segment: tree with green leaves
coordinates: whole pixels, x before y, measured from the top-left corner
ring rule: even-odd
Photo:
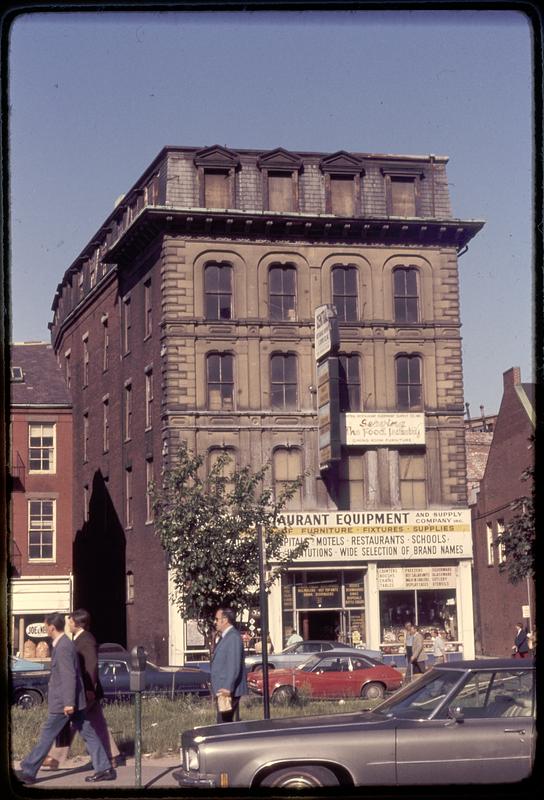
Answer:
[[[284,484],[276,497],[271,487],[264,485],[269,464],[254,472],[249,466],[232,469],[232,460],[228,454],[222,453],[207,474],[203,473],[204,457],[192,453],[182,444],[172,466],[163,472],[161,484],[152,486],[151,491],[155,520],[155,529],[168,556],[174,584],[174,600],[182,617],[196,621],[210,648],[213,642],[215,610],[221,606],[231,606],[239,615],[258,607],[259,591],[259,560],[257,526],[262,526],[267,571],[266,586],[268,590],[290,563],[302,554],[307,544],[306,540],[293,548],[288,548],[287,531],[276,524],[277,516],[300,487],[303,477]]]
[[[532,579],[535,574],[536,552],[535,518],[534,507],[534,467],[530,466],[522,475],[522,481],[530,481],[530,493],[514,500],[509,508],[517,513],[509,521],[504,530],[498,537],[498,544],[504,548],[505,559],[499,566],[500,572],[507,572],[509,582],[515,584],[528,577]]]

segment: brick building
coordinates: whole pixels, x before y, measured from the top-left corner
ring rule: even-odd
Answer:
[[[118,204],[61,279],[53,302],[52,343],[73,396],[77,602],[91,609],[99,638],[146,644],[153,660],[179,664],[200,647],[191,625],[179,619],[169,602],[167,562],[154,531],[146,486],[172,458],[181,440],[211,461],[226,448],[238,463],[259,466],[271,457],[273,481],[309,473],[286,518],[293,535],[311,535],[313,545],[270,595],[270,627],[277,648],[291,624],[313,637],[337,634],[349,640],[355,629],[370,646],[399,649],[402,623],[408,615],[426,625],[442,620],[454,647],[473,650],[470,520],[467,503],[457,255],[484,223],[454,218],[450,210],[445,157],[241,150],[216,147],[165,147]],[[339,459],[322,459],[317,405],[321,402],[314,341],[316,308],[336,308],[339,333],[339,355],[331,357],[339,372],[339,410],[343,433]]]
[[[11,650],[31,658],[46,654],[46,634],[42,624],[44,615],[52,611],[69,612],[72,608],[73,585],[72,574],[72,423],[71,399],[51,345],[44,342],[31,342],[11,345],[10,468],[11,490],[10,525],[11,541],[10,554]]]
[[[503,374],[503,396],[494,428],[493,436],[484,474],[481,480],[476,503],[472,508],[474,548],[474,585],[477,652],[483,655],[509,656],[513,640],[513,627],[519,620],[532,627],[535,617],[534,583],[529,579],[516,584],[509,583],[507,572],[499,572],[499,565],[505,556],[497,544],[497,537],[514,514],[510,507],[513,500],[531,493],[530,483],[521,480],[522,473],[533,463],[534,457],[531,438],[535,430],[535,385],[530,383],[522,383],[519,367],[513,367]]]

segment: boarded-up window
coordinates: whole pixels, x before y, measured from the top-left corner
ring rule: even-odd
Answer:
[[[354,178],[351,175],[330,175],[330,191],[331,213],[342,216],[355,216]]]
[[[426,508],[425,454],[416,453],[401,453],[399,457],[400,462],[399,467],[400,491],[401,506],[405,509],[421,509]]]
[[[397,176],[390,176],[391,207],[391,214],[398,216],[416,216],[416,194],[415,179],[411,177]]]
[[[273,456],[273,470],[274,488],[276,499],[280,496],[281,492],[288,487],[289,483],[297,479],[302,473],[302,460],[301,451],[297,448],[288,448],[280,447],[275,450]],[[286,502],[285,509],[296,510],[302,508],[302,487],[299,487],[291,499]]]
[[[204,173],[204,204],[206,208],[226,208],[230,207],[230,182],[228,170],[206,170]]]
[[[295,210],[293,186],[293,177],[291,173],[277,172],[268,172],[268,209],[274,211],[281,211],[285,212]]]
[[[361,453],[349,454],[340,461],[338,467],[338,504],[340,509],[359,508],[365,508],[364,491],[364,459]]]

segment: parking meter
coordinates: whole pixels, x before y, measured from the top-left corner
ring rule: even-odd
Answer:
[[[147,652],[143,646],[135,646],[130,653],[130,691],[140,692],[145,689],[145,675],[147,660]]]

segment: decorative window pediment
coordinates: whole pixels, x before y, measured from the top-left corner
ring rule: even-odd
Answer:
[[[260,156],[257,162],[258,168],[276,172],[279,171],[298,172],[301,168],[303,163],[301,158],[289,152],[282,148],[278,148]]]
[[[320,162],[320,167],[323,173],[328,173],[354,175],[364,173],[363,165],[361,160],[347,152],[342,150],[324,158]]]
[[[215,145],[195,153],[194,162],[196,166],[211,169],[236,169],[240,164],[240,159],[237,153],[219,145]]]

